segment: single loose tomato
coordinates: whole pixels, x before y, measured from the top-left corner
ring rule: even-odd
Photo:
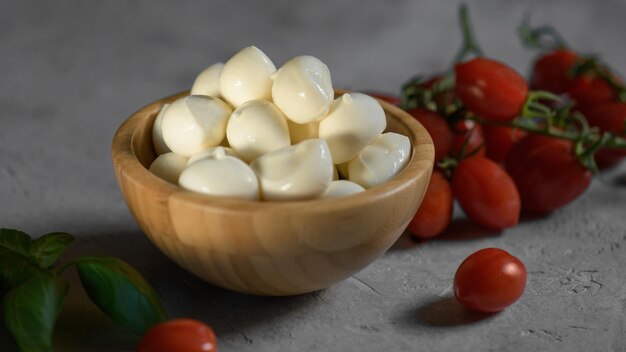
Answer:
[[[483,312],[498,312],[511,305],[521,297],[525,289],[527,277],[527,271],[523,263],[516,257],[501,249],[495,248],[485,248],[474,253],[465,259],[455,273],[453,288],[456,299],[464,306],[470,309]]]
[[[513,181],[504,169],[491,160],[481,156],[474,156],[460,161],[453,173],[451,184],[453,193],[468,217],[479,225],[488,229],[499,231],[514,226],[518,223],[520,212],[520,197]]]
[[[483,58],[478,58],[456,65],[455,70],[456,74],[455,93],[467,108],[474,113],[484,118],[496,121],[507,122],[517,117],[526,100],[528,92],[527,83],[521,75],[507,65],[491,59]]]
[[[398,97],[386,94],[380,93],[375,93],[371,92],[367,94],[377,99],[379,99],[389,103],[393,105],[399,105],[400,101]]]
[[[537,60],[533,66],[530,85],[535,90],[543,90],[557,94],[565,94],[574,80],[567,75],[569,71],[575,63],[577,56],[573,51],[565,49],[559,49],[542,56]]]
[[[496,126],[484,125],[483,130],[486,147],[486,154],[488,158],[500,164],[504,164],[510,151],[514,144],[520,141],[525,135],[525,131],[504,126]]]
[[[435,162],[440,161],[445,156],[449,154],[454,140],[454,135],[446,120],[442,116],[435,112],[421,108],[415,108],[413,109],[409,109],[407,112],[417,119],[425,128],[432,137],[435,149]]]
[[[463,156],[472,155],[485,155],[485,141],[482,126],[474,121],[470,120],[461,120],[456,123],[454,130],[454,137],[449,155],[455,156],[459,156],[464,147]]]
[[[408,226],[409,231],[417,238],[426,239],[434,237],[442,233],[449,225],[451,221],[453,212],[453,200],[451,187],[448,181],[441,171],[434,170],[431,177],[429,185],[421,204],[416,214]]]
[[[615,102],[598,105],[588,110],[586,116],[590,125],[597,127],[602,131],[612,132],[621,137],[626,137],[626,103]],[[620,149],[602,149],[596,155],[596,162],[600,168],[607,168],[613,166],[626,157],[626,150]]]
[[[218,352],[215,334],[212,329],[205,324],[199,321],[191,319],[175,319],[158,325],[152,328],[143,336],[136,349],[137,352]]]
[[[520,194],[523,208],[530,211],[541,213],[547,213],[559,208],[571,202],[581,195],[589,186],[592,176],[591,172],[582,166],[574,154],[571,142],[534,134],[529,134],[520,142],[514,145],[507,159],[506,168],[516,184]]]

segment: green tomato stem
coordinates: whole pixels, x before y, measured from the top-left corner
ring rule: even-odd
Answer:
[[[479,46],[473,34],[466,4],[462,4],[459,9],[459,21],[461,29],[463,39],[463,43],[460,51],[456,56],[452,66],[456,65],[455,64],[464,60],[470,55],[483,56],[482,50]]]

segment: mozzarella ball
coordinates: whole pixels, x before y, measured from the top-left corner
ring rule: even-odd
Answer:
[[[304,124],[319,121],[326,115],[334,98],[334,92],[328,67],[317,58],[310,56],[298,56],[288,61],[273,75],[274,83],[272,87],[272,98],[274,102],[288,118],[295,123]]]
[[[229,105],[217,98],[199,95],[193,95],[178,99],[164,111],[162,123],[162,132],[165,143],[174,152],[183,156],[189,157],[210,147],[218,145],[224,139],[227,122],[232,110]]]
[[[159,155],[170,152],[172,151],[167,146],[163,138],[162,129],[162,120],[164,112],[170,104],[164,104],[158,114],[154,122],[152,132],[152,140],[155,151],[157,155]]]
[[[319,123],[315,122],[306,124],[298,124],[287,119],[289,130],[290,138],[292,144],[297,144],[304,140],[311,139],[317,139],[318,135]]]
[[[235,157],[227,156],[223,150],[218,150],[214,155],[197,161],[185,168],[181,174],[179,180],[180,186],[188,190],[209,195],[231,197],[253,200],[259,200],[259,185],[256,175],[248,165]]]
[[[275,66],[269,58],[258,48],[252,46],[243,49],[225,63],[220,74],[219,84],[221,96],[235,107],[237,107],[250,100],[260,99],[271,100],[271,93],[272,81],[271,76],[276,70]]]
[[[367,147],[348,163],[348,171],[350,180],[357,183],[366,188],[369,188],[382,183],[390,179],[402,170],[406,165],[410,157],[411,147],[408,137],[392,132],[383,134]]]
[[[262,199],[267,200],[298,200],[313,199],[325,192],[331,182],[333,171],[332,159],[326,141],[318,139],[304,141],[296,145],[283,148],[262,156],[252,162],[250,166],[258,176],[261,187]]]
[[[184,157],[171,152],[160,155],[154,160],[149,168],[149,171],[161,178],[167,181],[175,184],[178,183],[179,176],[183,170],[187,165],[188,159]]]
[[[262,155],[267,153],[290,145],[290,136],[286,118],[275,105],[268,101],[262,100],[253,100],[245,103],[237,108],[232,114],[228,122],[226,130],[227,139],[229,144],[236,152],[240,154],[243,160],[250,162]]]
[[[376,139],[384,130],[386,126],[386,120],[384,111],[378,102],[373,98],[367,95],[359,93],[347,93],[336,99],[331,106],[330,113],[319,123],[319,137],[327,140],[331,151],[334,163],[339,164],[350,160],[356,156],[361,150]]]
[[[219,79],[222,68],[224,64],[220,62],[212,65],[207,68],[200,73],[195,80],[191,89],[191,95],[203,95],[216,97],[220,98]]]
[[[241,159],[241,156],[235,151],[231,148],[222,146],[217,146],[215,147],[211,147],[199,153],[197,153],[190,157],[188,161],[188,166],[195,162],[201,160],[205,158],[215,157],[215,155],[222,153],[228,156],[231,156],[236,158]]]
[[[332,198],[349,195],[365,191],[363,187],[356,183],[350,181],[344,180],[339,180],[335,181],[332,181],[328,188],[320,197],[321,199]]]

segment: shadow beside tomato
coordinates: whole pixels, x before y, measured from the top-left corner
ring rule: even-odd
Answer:
[[[483,313],[470,310],[464,307],[453,297],[444,297],[437,300],[429,302],[419,307],[410,314],[414,314],[416,324],[441,327],[450,326],[455,326],[471,324],[491,318],[499,313]]]
[[[473,240],[488,237],[493,237],[500,236],[502,232],[484,229],[466,218],[455,218],[445,231],[440,235],[431,240],[452,241],[456,241]]]

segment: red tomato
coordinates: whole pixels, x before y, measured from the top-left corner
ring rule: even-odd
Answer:
[[[492,160],[500,164],[504,164],[510,151],[514,144],[520,141],[525,136],[525,132],[521,130],[503,126],[493,126],[485,125],[483,128],[486,147],[486,155]]]
[[[583,167],[573,153],[571,142],[533,134],[530,134],[520,142],[514,145],[507,159],[506,168],[516,184],[520,194],[523,208],[530,211],[541,213],[548,213],[573,201],[585,191],[589,185],[592,177],[591,172]]]
[[[468,217],[479,225],[488,229],[499,231],[514,226],[518,223],[520,212],[520,197],[513,181],[504,169],[489,159],[482,156],[476,156],[467,159],[461,160],[453,173],[451,184],[453,193]]]
[[[429,185],[421,204],[415,216],[407,227],[414,236],[423,239],[431,238],[436,236],[443,232],[449,225],[452,219],[453,205],[453,200],[451,187],[448,181],[441,171],[434,170],[431,177]]]
[[[565,49],[560,49],[544,55],[536,61],[533,67],[530,84],[533,90],[543,90],[551,92],[555,94],[563,94],[567,92],[573,80],[568,75],[569,71],[575,63],[577,56],[573,51]]]
[[[582,76],[574,79],[574,80],[568,92],[571,98],[576,101],[576,107],[584,112],[596,105],[607,103],[616,100],[617,96],[615,92],[607,82],[601,78],[589,76]]]
[[[465,307],[474,310],[484,312],[498,312],[511,305],[521,297],[525,289],[527,277],[527,270],[521,261],[504,250],[496,248],[485,248],[474,253],[465,259],[455,273],[453,288],[456,299]]]
[[[440,161],[445,156],[449,154],[453,143],[454,135],[447,122],[442,116],[435,112],[421,108],[416,108],[410,109],[407,112],[417,119],[425,128],[431,136],[433,140],[435,148],[435,162]]]
[[[455,128],[455,132],[450,154],[454,156],[458,156],[467,140],[464,152],[464,156],[471,155],[485,155],[485,138],[484,138],[482,126],[474,121],[470,120],[462,120],[457,122]]]
[[[619,103],[608,103],[596,106],[592,108],[587,112],[586,116],[590,125],[598,127],[602,131],[609,131],[626,138],[626,103]],[[599,167],[603,168],[607,168],[616,164],[626,156],[626,150],[614,149],[602,149],[596,155],[596,161]]]
[[[380,93],[369,93],[367,94],[377,99],[379,99],[394,105],[399,105],[400,101],[400,99],[394,96],[389,95]]]
[[[527,83],[521,75],[506,65],[495,60],[484,58],[478,58],[456,65],[455,70],[456,74],[455,93],[468,109],[481,117],[492,120],[504,122],[509,121],[517,117],[527,97],[528,89]]]
[[[218,352],[217,343],[215,335],[212,329],[205,324],[199,321],[191,319],[176,319],[158,325],[152,328],[143,336],[136,349],[137,352]]]

